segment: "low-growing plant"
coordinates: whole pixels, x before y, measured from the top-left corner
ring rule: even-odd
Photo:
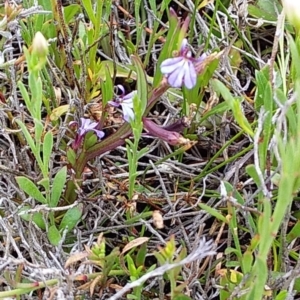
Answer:
[[[80,240],[64,266],[67,276],[72,275],[78,291],[92,295],[114,289],[113,300],[126,294],[127,299],[146,299],[145,287],[150,278],[159,277],[154,296],[163,299],[165,291],[172,300],[182,300],[218,297],[222,299],[285,299],[299,293],[297,240],[300,236],[300,227],[298,206],[300,154],[300,84],[300,52],[299,5],[290,0],[280,1],[261,0],[241,5],[227,1],[195,1],[187,4],[174,1],[140,1],[82,0],[72,4],[51,0],[24,0],[21,7],[10,1],[0,4],[0,76],[15,82],[6,100],[8,83],[0,84],[1,123],[4,137],[11,143],[10,135],[30,160],[30,169],[10,170],[14,178],[2,180],[0,192],[10,181],[17,196],[11,196],[15,212],[7,212],[0,198],[0,222],[4,218],[9,223],[16,212],[24,222],[47,234],[51,249],[69,252],[68,241],[75,241],[74,233],[90,235],[96,232],[104,232],[117,215],[121,218],[107,232],[120,230],[118,239],[111,244],[100,234],[96,243],[83,249]],[[186,279],[183,266],[215,253],[211,243],[195,239],[189,234],[194,228],[185,228],[189,217],[197,214],[198,228],[209,226],[209,234],[216,234],[215,243],[220,245],[218,260],[207,268],[216,296],[207,296],[200,277],[193,280],[203,295],[190,295],[187,290],[193,284]],[[33,259],[25,258],[13,270],[5,269],[0,279],[12,290],[0,291],[0,297],[17,297],[60,284],[61,278],[34,280],[23,275],[23,269],[32,264]],[[152,207],[165,219],[181,227],[182,248],[177,246],[177,236],[169,238],[169,231],[162,226],[155,230],[144,220],[153,216]],[[118,163],[102,172],[107,156],[117,157],[120,149],[124,151],[120,160],[125,162],[121,168]],[[258,27],[266,33],[275,23],[276,27],[273,44],[268,47],[270,36],[261,39],[256,36]],[[165,246],[150,252],[149,242],[154,237],[167,240]],[[91,192],[88,182],[90,174],[100,182]],[[13,37],[10,31],[17,35],[18,49],[7,47]],[[171,123],[160,107],[169,107],[173,110]],[[2,251],[7,259],[9,246],[1,237]],[[153,139],[159,140],[159,151],[147,142]],[[119,180],[114,170],[121,171],[129,178]],[[107,212],[106,203],[112,204],[112,212]],[[201,23],[200,37],[194,37]],[[147,227],[153,236],[145,235]],[[254,27],[252,18],[259,19]],[[12,58],[19,51],[19,59]],[[154,191],[159,198],[151,198]],[[195,42],[199,51],[193,51]],[[156,176],[149,179],[152,170]],[[6,170],[0,163],[0,171]],[[183,170],[187,161],[187,171]]]
[[[40,74],[46,63],[48,48],[47,42],[39,31],[34,38],[31,52],[24,48],[28,69],[28,77],[29,85],[28,92],[23,83],[19,81],[19,87],[27,108],[34,121],[33,137],[29,130],[21,120],[16,120],[21,129],[42,174],[42,178],[36,183],[24,176],[15,177],[21,189],[31,197],[42,205],[46,205],[49,210],[42,213],[36,209],[32,217],[28,213],[31,207],[27,205],[23,206],[19,211],[22,217],[28,221],[32,219],[36,225],[43,229],[46,229],[50,241],[53,245],[57,245],[61,240],[61,231],[67,229],[68,231],[72,230],[81,217],[82,209],[81,205],[70,208],[66,213],[58,226],[55,217],[55,212],[50,208],[56,208],[59,204],[67,178],[67,167],[62,167],[51,181],[50,162],[53,149],[53,136],[52,132],[43,126],[42,121],[43,88]],[[41,186],[44,190],[44,193],[40,192]]]

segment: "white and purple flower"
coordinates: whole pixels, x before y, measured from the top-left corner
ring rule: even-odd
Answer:
[[[177,57],[170,58],[163,61],[160,67],[161,71],[166,77],[168,82],[171,87],[179,88],[183,85],[188,89],[192,89],[196,85],[197,77],[197,72],[195,66],[195,64],[200,62],[204,60],[206,56],[206,54],[201,55],[199,58],[193,58],[190,50],[187,44],[188,44],[187,39],[183,39],[179,53]]]
[[[134,119],[133,103],[133,99],[137,92],[136,90],[133,91],[128,94],[125,94],[125,90],[123,86],[121,85],[117,85],[117,88],[121,91],[121,95],[116,96],[113,100],[109,101],[108,100],[108,104],[114,107],[117,107],[121,106],[122,108],[124,120],[127,122],[129,122]]]
[[[99,124],[96,122],[91,121],[90,119],[80,118],[80,125],[79,127],[79,122],[75,121],[70,122],[69,125],[70,126],[77,126],[77,131],[75,139],[72,145],[73,149],[78,149],[81,144],[84,137],[88,132],[92,131],[96,134],[99,139],[101,139],[105,136],[104,132],[98,129],[97,128]]]

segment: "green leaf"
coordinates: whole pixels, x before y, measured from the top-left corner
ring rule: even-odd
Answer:
[[[42,213],[38,212],[36,213],[34,213],[32,219],[35,224],[40,228],[44,230],[46,229],[46,226],[44,218]]]
[[[289,46],[291,53],[292,58],[291,71],[291,76],[292,82],[296,82],[299,80],[300,76],[299,63],[300,65],[300,57],[299,48],[300,40],[298,36],[295,41],[291,36],[288,36]]]
[[[96,134],[93,132],[91,131],[87,133],[84,139],[84,144],[83,142],[84,149],[88,149],[96,144],[98,140],[98,138]]]
[[[64,17],[66,24],[69,24],[75,15],[81,11],[80,5],[76,4],[71,4],[67,6],[65,6],[63,12],[64,10]]]
[[[127,297],[127,299],[132,300],[138,300],[141,299],[137,296],[130,294],[128,294]]]
[[[18,87],[21,93],[22,97],[22,98],[25,102],[25,104],[27,108],[29,111],[30,113],[32,109],[31,106],[32,106],[30,98],[27,90],[24,84],[20,81],[18,83]]]
[[[37,54],[32,54],[30,57],[30,61],[28,61],[29,75],[28,79],[29,87],[29,88],[31,92],[31,102],[32,108],[31,112],[32,116],[33,117],[38,120],[41,120],[41,116],[42,94],[42,82],[40,76],[38,75],[38,71],[43,67],[42,60],[43,59],[39,59]]]
[[[29,145],[30,148],[34,155],[36,155],[36,148],[35,143],[29,132],[24,123],[23,124],[20,120],[16,120],[16,122],[19,126],[21,128],[26,140]]]
[[[226,248],[224,253],[227,255],[233,253],[237,255],[238,256],[240,256],[240,251],[236,249],[231,247],[228,247]]]
[[[290,243],[295,239],[300,237],[300,222],[298,219],[297,223],[296,223],[288,234],[287,237],[287,242]]]
[[[295,283],[293,289],[299,293],[300,291],[300,278],[296,278],[295,281]]]
[[[38,119],[34,119],[35,127],[35,134],[34,138],[35,138],[36,151],[35,156],[37,160],[39,166],[42,172],[44,177],[47,177],[48,175],[48,166],[45,166],[42,160],[41,159],[41,139],[43,131],[43,124]]]
[[[236,121],[246,133],[253,137],[254,135],[254,133],[252,129],[250,124],[246,118],[243,112],[243,110],[240,102],[238,99],[234,99],[232,107],[232,110]]]
[[[53,136],[51,132],[49,130],[44,137],[43,146],[43,163],[46,169],[47,168],[48,170],[49,166],[49,163],[52,151],[53,145]]]
[[[43,128],[44,130],[42,122],[37,119],[34,119],[35,129],[35,135],[34,137],[37,145],[40,145],[41,141],[41,139],[43,132]]]
[[[49,177],[44,177],[39,181],[38,180],[37,185],[39,185],[43,186],[47,194],[48,191],[50,195],[50,181]],[[45,196],[47,200],[48,202],[48,197]],[[50,200],[50,197],[49,198]]]
[[[256,111],[259,111],[260,107],[264,104],[264,89],[266,85],[269,81],[269,73],[268,75],[269,70],[269,66],[266,67],[259,71],[257,70],[255,71],[256,85],[256,89],[254,103]]]
[[[149,152],[149,148],[147,147],[143,148],[142,149],[138,151],[138,159],[142,158],[143,156]]]
[[[119,248],[117,247],[113,249],[111,253],[105,256],[105,250],[103,254],[105,262],[105,267],[103,270],[103,274],[105,274],[105,276],[108,276],[109,272],[111,271],[115,264],[119,262],[120,252]]]
[[[33,213],[32,217],[31,214],[25,212],[31,209],[31,207],[29,206],[23,206],[18,212],[23,220],[28,221],[28,222],[32,220],[38,227],[44,230],[46,229],[46,227],[42,213],[39,212]]]
[[[21,176],[17,176],[19,177],[16,177],[16,180],[22,190],[26,193],[31,197],[43,204],[47,204],[47,200],[46,199],[39,190],[37,186],[29,179],[25,177]]]
[[[55,225],[51,225],[48,229],[47,235],[49,240],[52,245],[57,246],[61,240],[61,235],[59,231],[56,227]]]
[[[132,276],[136,278],[137,279],[139,274],[138,273],[133,260],[129,254],[126,255],[127,264],[130,276]]]
[[[59,228],[60,230],[68,228],[68,231],[72,230],[76,225],[80,219],[82,215],[83,205],[79,203],[78,207],[74,207],[68,210],[64,216],[59,226]]]
[[[199,207],[218,219],[223,222],[228,223],[227,219],[220,213],[214,208],[211,207],[203,203],[201,203],[200,202]]]
[[[187,250],[186,247],[183,247],[179,254],[174,261],[176,263],[182,261],[185,257],[186,259],[187,254]],[[182,266],[178,266],[174,268],[173,267],[172,273],[174,277],[174,278],[178,278],[179,275],[182,269]],[[179,293],[180,292],[182,291],[177,289],[179,286],[176,287],[176,288],[176,289]]]
[[[259,160],[261,169],[264,170],[266,165],[267,153],[271,136],[273,132],[272,116],[273,114],[273,103],[274,103],[273,99],[271,83],[265,78],[267,77],[259,76],[263,74],[260,74],[258,77],[264,78],[260,84],[259,89],[260,89],[257,93],[258,97],[255,98],[260,98],[261,95],[262,97],[262,104],[266,113],[266,115],[264,119],[262,139],[258,146],[259,148]],[[259,111],[259,109],[261,108],[257,107]]]
[[[248,274],[251,270],[252,265],[253,261],[253,256],[252,252],[251,252],[247,250],[243,255],[242,258],[241,262],[242,266],[242,269],[245,274]]]
[[[97,62],[96,56],[98,45],[94,40],[98,40],[101,36],[103,34],[102,38],[107,38],[103,33],[106,23],[108,19],[103,12],[104,4],[108,8],[111,6],[107,0],[105,1],[102,0],[90,1],[83,0],[81,3],[83,4],[86,10],[89,17],[93,24],[92,28],[94,29],[88,31],[93,32],[93,34],[89,40],[89,45],[92,45],[91,46],[88,52],[89,62],[89,67],[93,74],[95,70],[96,60]]]
[[[112,74],[114,73],[110,73],[110,70],[108,66],[106,65],[104,65],[105,75],[105,81],[102,77],[101,84],[102,99],[102,103],[103,107],[105,107],[108,101],[112,99],[114,95],[113,94],[113,87]]]
[[[256,4],[254,5],[249,5],[248,8],[248,14],[257,18],[269,21],[277,21],[278,13],[280,13],[281,9],[281,7],[278,1],[276,0],[258,0]]]
[[[256,165],[250,164],[247,166],[246,167],[246,171],[249,176],[253,179],[257,186],[258,187],[260,187],[261,183],[259,176],[257,173],[255,166]]]
[[[282,291],[276,296],[275,300],[284,300],[288,299],[288,294],[289,296],[288,291],[284,290]]]
[[[60,117],[68,112],[70,108],[70,105],[68,104],[64,105],[62,105],[57,107],[53,109],[50,115],[50,121],[55,121],[59,120]]]
[[[66,153],[67,155],[68,162],[73,166],[75,166],[76,160],[76,155],[75,151],[71,148],[69,148]]]
[[[85,10],[87,14],[89,19],[95,24],[96,22],[95,14],[92,6],[92,1],[88,0],[82,0],[81,2],[84,7]]]
[[[215,71],[218,67],[219,63],[219,59],[215,59],[209,63],[201,73],[198,77],[198,82],[200,82],[202,88],[205,88],[208,84],[210,79],[212,78]]]
[[[266,260],[264,260],[258,255],[256,258],[256,262],[251,274],[249,278],[249,284],[251,284],[250,290],[247,294],[246,299],[249,300],[259,299],[263,299],[263,295],[264,291],[265,283],[268,276],[268,271],[267,267]]]
[[[138,97],[141,102],[141,107],[142,113],[143,115],[146,108],[148,99],[148,87],[146,79],[145,71],[144,71],[142,63],[139,57],[132,55],[131,58],[136,70],[137,74],[137,91]]]
[[[137,267],[142,266],[145,264],[145,260],[147,252],[147,244],[145,243],[141,245],[139,249],[135,259],[135,263]]]
[[[166,260],[162,254],[158,252],[154,252],[154,255],[159,263],[159,265],[163,265],[166,261]]]
[[[104,60],[105,61],[101,61],[99,68],[99,72],[97,73],[97,77],[101,78],[101,80],[105,81],[110,77],[111,79],[113,75],[116,71],[116,77],[119,77],[129,79],[136,80],[137,76],[135,72],[131,72],[133,71],[133,67],[129,65],[129,66],[116,65],[116,67],[112,61],[108,61]],[[148,79],[150,78],[149,76]],[[112,98],[108,99],[109,100]]]
[[[53,183],[51,194],[51,197],[49,205],[51,207],[56,207],[60,199],[63,189],[65,185],[67,173],[67,168],[65,165],[56,175],[54,178]]]

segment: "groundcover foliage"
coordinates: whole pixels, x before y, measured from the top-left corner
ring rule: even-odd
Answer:
[[[299,210],[300,130],[300,42],[299,5],[293,0],[281,1],[185,1],[39,0],[5,1],[0,6],[0,299],[222,299],[296,299],[300,291],[298,241],[300,234]]]

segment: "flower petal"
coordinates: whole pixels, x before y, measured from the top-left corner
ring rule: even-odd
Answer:
[[[107,102],[109,103],[108,104],[114,107],[119,107],[120,105],[120,103],[116,101],[111,100]]]
[[[121,104],[124,105],[125,105],[132,109],[133,107],[133,99],[131,98],[132,99],[123,100]]]
[[[80,128],[85,129],[88,127],[89,127],[89,126],[91,122],[91,120],[89,119],[84,118],[80,118],[80,125],[81,123]]]
[[[124,95],[125,93],[125,87],[124,89],[123,85],[118,84],[117,87],[121,92],[121,95]]]
[[[131,108],[127,105],[121,104],[123,112],[123,116],[125,121],[129,122],[134,119],[134,112],[132,108]]]
[[[85,128],[79,127],[81,128],[78,128],[76,136],[77,138],[77,136],[82,137],[87,133],[87,130]]]
[[[185,37],[182,41],[180,51],[180,53],[185,52],[186,48],[187,48],[188,42],[186,38]]]
[[[182,67],[177,69],[168,76],[168,81],[169,85],[176,88],[180,88],[182,86],[185,74],[185,70],[184,66]]]
[[[104,136],[105,135],[103,131],[97,130],[95,129],[93,130],[95,134],[96,134],[99,139],[102,139]]]
[[[185,69],[184,82],[184,86],[185,84],[186,88],[191,89],[196,85],[197,80],[197,76],[193,63],[190,62],[190,61],[186,64]]]
[[[173,72],[177,69],[182,67],[185,62],[185,58],[183,57],[174,57],[176,58],[171,58],[164,61],[162,63],[160,67],[161,72],[165,75],[167,75]]]
[[[86,130],[89,131],[96,129],[97,129],[98,126],[98,122],[91,121],[88,125],[87,127],[86,125]]]
[[[126,101],[127,100],[131,100],[132,103],[134,97],[137,92],[135,89],[134,91],[133,91],[130,93],[122,97],[122,102]]]

